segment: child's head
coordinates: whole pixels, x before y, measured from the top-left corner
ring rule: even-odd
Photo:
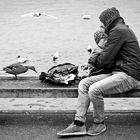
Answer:
[[[94,33],[94,38],[97,45],[102,49],[105,47],[105,43],[107,42],[107,37],[108,37],[106,33],[105,33],[103,29],[101,29],[97,31]]]

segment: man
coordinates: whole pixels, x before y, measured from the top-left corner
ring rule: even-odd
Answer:
[[[136,87],[139,79],[140,81],[140,50],[138,41],[135,35],[131,29],[125,24],[124,19],[120,15],[119,11],[113,7],[105,10],[100,14],[99,19],[104,24],[105,30],[108,35],[108,39],[103,50],[97,57],[95,61],[92,61],[92,56],[88,61],[89,64],[94,65],[98,68],[111,68],[111,73],[88,77],[80,81],[78,89],[78,103],[75,118],[73,123],[68,127],[62,131],[57,133],[59,136],[78,135],[86,135],[84,134],[93,135],[98,135],[105,131],[106,129],[104,113],[104,103],[103,96],[105,95],[121,93],[128,91]],[[87,111],[89,107],[90,101],[93,105],[94,110],[93,115],[93,123],[86,133],[86,129],[85,124]]]

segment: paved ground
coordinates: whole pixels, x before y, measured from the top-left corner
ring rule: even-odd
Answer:
[[[139,132],[140,128],[140,98],[105,98],[106,121],[107,127],[107,131],[99,136],[93,137],[88,136],[78,137],[67,137],[61,138],[56,135],[56,133],[67,126],[72,122],[74,115],[76,103],[77,98],[0,98],[0,140],[62,140],[94,140],[140,140],[140,134]],[[11,80],[7,84],[3,84],[5,79],[1,80],[1,89],[13,88],[29,88],[25,85],[31,86],[35,86],[32,81],[22,80],[17,81]],[[91,123],[92,125],[92,113],[89,111],[86,125],[88,129]],[[40,85],[40,82],[35,83],[43,88],[43,85]],[[90,110],[93,108],[90,106]]]
[[[139,140],[140,138],[139,129],[140,131],[140,111],[139,113],[140,105],[140,98],[105,98],[105,102],[106,118],[107,129],[106,133],[100,135],[95,137],[86,136],[82,137],[67,137],[61,138],[56,135],[56,133],[70,124],[73,119],[76,103],[77,98],[19,98],[0,98],[0,140],[62,140],[94,140]],[[32,83],[28,82],[23,82],[22,80],[17,82],[18,84],[13,83],[11,79],[9,85],[1,84],[1,88],[11,88],[18,87],[19,83],[21,88],[28,84],[28,86]],[[89,112],[87,120],[87,129],[92,122],[91,118],[93,113]]]
[[[41,118],[40,118],[36,116],[32,117],[28,116],[24,116],[7,118],[7,121],[6,118],[1,118],[0,133],[0,140],[62,140],[94,140],[139,140],[140,138],[140,132],[139,134],[140,126],[140,115],[133,114],[129,114],[121,115],[117,114],[111,115],[107,115],[106,121],[107,127],[107,131],[104,133],[98,136],[90,137],[92,136],[74,137],[67,137],[61,138],[56,135],[57,132],[64,128],[71,123],[73,116],[73,114],[61,115],[57,114],[59,115],[45,115]],[[92,122],[91,119],[91,115],[89,115],[87,119],[88,119],[87,124],[86,122],[87,128],[88,128]]]
[[[20,114],[28,112],[43,112],[49,112],[47,113],[54,112],[75,112],[76,107],[77,103],[77,98],[0,98],[0,115],[3,114],[16,113]],[[121,113],[128,112],[140,112],[140,98],[106,98],[104,99],[105,105],[105,111],[110,112],[123,112]],[[92,104],[91,103],[89,110],[91,113],[93,109]]]

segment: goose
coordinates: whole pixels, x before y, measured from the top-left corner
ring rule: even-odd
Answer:
[[[19,56],[17,58],[19,63],[25,63],[29,61],[27,57],[23,57]]]
[[[4,72],[10,74],[15,75],[15,79],[17,79],[17,75],[27,72],[29,69],[32,70],[37,73],[37,72],[34,66],[24,66],[19,63],[15,63],[15,64],[10,65],[3,68],[3,71],[6,71]]]
[[[59,52],[57,50],[53,56],[53,61],[57,61],[55,60],[59,58]]]

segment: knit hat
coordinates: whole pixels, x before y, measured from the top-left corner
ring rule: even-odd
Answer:
[[[105,27],[107,27],[116,19],[120,17],[120,14],[118,10],[114,7],[110,8],[109,8],[105,10],[100,14],[99,18],[102,23],[103,23]]]
[[[108,37],[107,34],[105,34],[104,30],[101,29],[97,31],[94,33],[94,38],[96,43],[98,44],[100,41],[100,40]]]

